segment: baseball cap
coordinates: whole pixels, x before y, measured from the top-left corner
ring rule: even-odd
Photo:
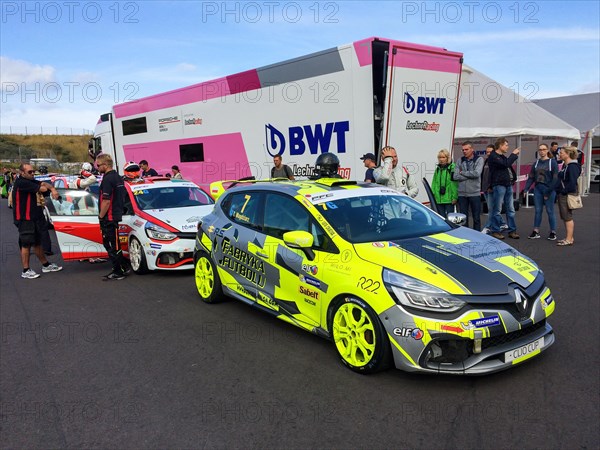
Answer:
[[[372,153],[366,153],[359,159],[362,160],[369,159],[375,162],[376,160],[376,156]]]

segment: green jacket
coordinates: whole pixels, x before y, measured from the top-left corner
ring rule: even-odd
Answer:
[[[438,204],[450,204],[454,201],[458,201],[458,183],[452,180],[452,175],[455,169],[455,164],[451,163],[443,169],[438,165],[435,170],[433,177],[431,188],[435,199]],[[440,192],[440,188],[445,186],[445,192],[442,196]]]

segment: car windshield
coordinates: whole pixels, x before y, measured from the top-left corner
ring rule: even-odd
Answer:
[[[316,205],[318,210],[342,237],[352,243],[360,243],[382,241],[390,241],[434,234],[449,231],[451,226],[427,207],[405,196],[393,195],[376,195],[334,200]]]
[[[214,204],[213,200],[203,191],[199,188],[186,186],[168,186],[164,187],[157,187],[137,189],[132,192],[137,205],[141,210],[160,209],[165,209],[197,206]]]

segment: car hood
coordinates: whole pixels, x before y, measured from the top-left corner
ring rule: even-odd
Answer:
[[[197,232],[197,225],[201,218],[209,214],[213,209],[214,205],[203,205],[201,206],[192,206],[177,208],[159,209],[145,210],[144,212],[161,221],[168,224],[181,232]]]
[[[535,263],[505,243],[481,233],[464,227],[459,227],[448,232],[422,237],[391,241],[355,244],[356,253],[360,258],[423,281],[456,295],[493,295],[509,293],[509,284],[517,284],[525,288],[533,282],[539,273],[539,269]]]

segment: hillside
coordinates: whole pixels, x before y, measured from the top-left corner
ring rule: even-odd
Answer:
[[[55,158],[60,162],[86,161],[88,159],[87,154],[88,142],[91,136],[87,135],[14,135],[4,134],[0,136],[0,159],[5,160],[11,160],[15,162],[32,158],[45,158],[43,157]]]

